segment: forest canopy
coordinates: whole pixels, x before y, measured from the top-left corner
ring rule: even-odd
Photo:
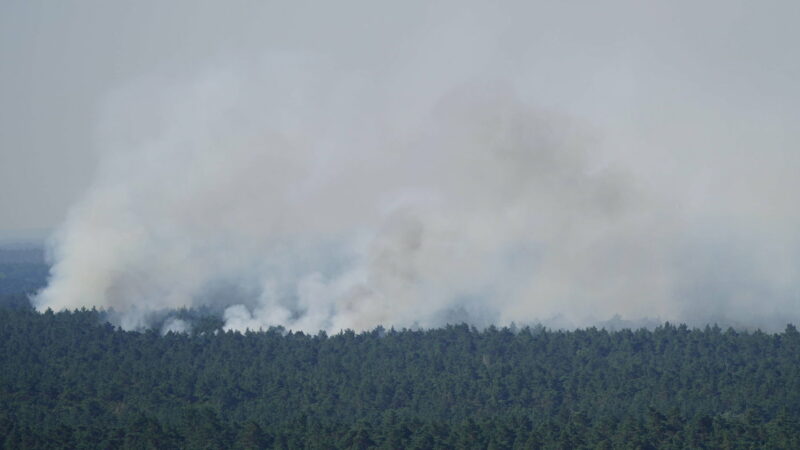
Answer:
[[[462,324],[433,329],[374,329],[360,334],[348,329],[336,334],[295,332],[278,327],[258,332],[224,331],[222,318],[208,310],[176,310],[163,316],[192,325],[177,333],[167,327],[127,332],[107,322],[112,312],[93,309],[35,312],[27,297],[44,283],[48,267],[33,253],[0,260],[0,435],[5,448],[620,448],[800,448],[800,334],[792,324],[779,333],[667,324],[651,328],[608,330],[598,327],[568,331],[534,327],[477,328]]]
[[[398,330],[378,328],[369,332],[312,335],[275,328],[262,332],[223,332],[209,317],[204,331],[189,333],[123,331],[105,322],[96,310],[39,313],[23,308],[0,308],[0,403],[0,429],[7,448],[143,448],[229,448],[370,448],[618,448],[750,447],[797,448],[800,399],[800,333],[790,324],[783,333],[742,332],[710,326],[699,330],[667,323],[654,329],[610,331],[594,328],[560,332],[541,328],[488,328],[482,331],[463,324],[428,330]]]

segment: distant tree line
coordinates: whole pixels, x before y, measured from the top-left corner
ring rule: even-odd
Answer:
[[[45,285],[49,269],[44,260],[42,248],[0,248],[0,306],[26,307],[30,304],[27,299],[28,295],[34,293]]]

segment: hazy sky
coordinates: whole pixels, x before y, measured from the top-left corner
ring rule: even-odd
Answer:
[[[2,233],[57,226],[69,206],[89,184],[96,161],[93,135],[100,105],[112,90],[143,77],[197,71],[227,58],[252,57],[260,52],[280,51],[322,54],[343,65],[366,71],[390,70],[393,62],[429,52],[428,58],[452,58],[453,64],[469,66],[472,52],[480,54],[475,63],[492,67],[464,69],[472,74],[501,72],[537,103],[591,118],[614,144],[632,154],[640,144],[659,148],[658,161],[644,161],[689,177],[721,158],[737,178],[759,169],[751,151],[769,159],[787,159],[776,167],[797,169],[800,59],[797,55],[799,5],[794,1],[634,2],[506,2],[493,8],[466,2],[339,2],[334,6],[319,2],[206,2],[8,1],[0,2],[0,204]],[[718,173],[699,186],[699,195],[728,182]],[[429,40],[456,54],[444,55],[426,45]],[[771,195],[779,195],[781,186],[766,187]],[[441,64],[435,61],[430,67],[434,77]]]
[[[649,182],[673,185],[678,177],[690,207],[706,207],[711,202],[747,202],[777,214],[797,200],[788,181],[797,173],[800,106],[800,58],[798,54],[800,7],[795,1],[579,2],[382,2],[138,1],[134,2],[3,0],[0,9],[0,234],[55,228],[92,179],[99,149],[95,136],[101,108],[112,92],[147,77],[179,77],[233,60],[251,59],[272,51],[324,57],[333,64],[379,78],[393,71],[408,71],[402,82],[438,80],[441,85],[481,79],[511,81],[522,96],[535,104],[586,119],[597,131],[607,154],[648,173]]]

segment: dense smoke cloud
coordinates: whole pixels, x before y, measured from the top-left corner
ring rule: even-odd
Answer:
[[[699,179],[712,184],[720,174],[735,175],[734,162],[746,162],[756,151],[733,146],[731,152],[748,158],[714,160],[716,167],[693,155],[685,170],[672,173],[668,163],[654,169],[659,148],[630,148],[646,140],[620,137],[612,122],[583,108],[576,115],[532,101],[530,89],[502,59],[509,54],[481,36],[498,26],[489,19],[460,16],[440,23],[450,34],[434,37],[423,34],[404,42],[420,50],[385,68],[362,70],[318,56],[293,52],[261,52],[250,58],[226,58],[196,73],[143,78],[115,91],[104,105],[97,141],[101,160],[94,183],[53,239],[53,268],[49,286],[33,299],[38,308],[113,307],[123,328],[149,326],[155,310],[199,306],[218,310],[229,329],[255,329],[278,325],[308,331],[385,326],[433,326],[464,321],[480,325],[537,322],[566,327],[600,324],[616,315],[627,320],[715,321],[742,326],[778,327],[799,316],[797,215],[791,200],[777,199],[769,205],[739,196],[743,191],[760,200],[773,188],[792,198],[793,177],[780,175],[797,161],[781,152],[760,156],[762,172],[745,179],[740,190],[698,189]],[[183,332],[190,324],[173,317],[165,328]],[[765,191],[756,185],[773,175],[776,180]],[[710,202],[702,196],[727,191]],[[471,36],[466,44],[448,36]]]

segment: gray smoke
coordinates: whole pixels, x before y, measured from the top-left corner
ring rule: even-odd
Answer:
[[[619,112],[619,96],[589,108],[535,94],[510,59],[537,46],[502,47],[494,34],[503,27],[502,15],[457,14],[452,17],[434,12],[429,17],[442,33],[423,32],[397,43],[395,58],[377,58],[365,67],[341,62],[354,55],[342,50],[335,62],[317,52],[248,51],[248,57],[222,58],[188,74],[143,77],[115,90],[103,105],[96,143],[101,159],[93,184],[54,237],[51,283],[33,299],[38,308],[113,307],[125,329],[147,326],[154,310],[203,306],[220,310],[228,329],[255,329],[278,325],[306,331],[372,328],[376,326],[435,326],[464,320],[478,325],[539,322],[566,327],[601,324],[618,314],[617,320],[713,321],[742,326],[776,327],[796,319],[800,310],[797,181],[798,157],[788,144],[798,141],[745,127],[730,137],[725,128],[698,130],[689,126],[698,110],[680,107],[655,94],[649,98],[664,108],[648,109],[634,132],[604,115]],[[169,318],[164,330],[186,331],[188,323]],[[510,26],[511,39],[522,27]]]

